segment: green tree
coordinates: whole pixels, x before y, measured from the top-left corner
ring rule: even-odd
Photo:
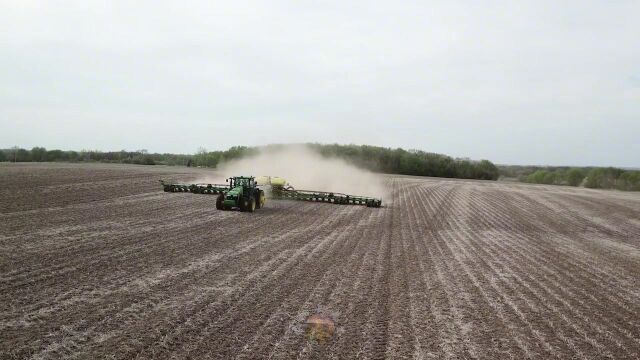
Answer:
[[[547,172],[543,178],[542,183],[544,184],[548,184],[550,185],[556,183],[557,175],[555,172]]]
[[[486,180],[497,180],[499,176],[499,170],[493,163],[488,160],[483,160],[478,164],[479,174],[478,178]]]
[[[615,184],[617,179],[621,176],[624,171],[620,169],[613,168],[595,168],[590,171],[586,179],[585,183],[585,187],[592,188],[596,188],[609,189],[613,188]]]
[[[74,162],[80,161],[81,159],[81,154],[75,151],[68,151],[67,154],[68,160]]]
[[[38,162],[46,162],[47,160],[47,150],[43,147],[33,147],[31,150],[31,161]]]
[[[624,171],[619,177],[616,181],[615,188],[620,190],[631,191],[640,191],[640,171]]]
[[[548,171],[542,170],[538,170],[528,176],[526,181],[530,183],[543,184],[546,177],[547,177]]]
[[[15,157],[15,161],[18,162],[28,162],[32,161],[31,158],[31,153],[27,150],[20,148],[16,150]]]
[[[47,161],[64,161],[68,160],[67,155],[66,153],[61,150],[49,150],[46,155]]]
[[[193,160],[194,160],[194,165],[197,166],[205,166],[206,163],[207,149],[203,147],[199,147]]]
[[[585,176],[584,172],[581,169],[577,168],[572,168],[567,172],[566,176],[567,182],[569,186],[579,186],[582,182],[584,180]]]

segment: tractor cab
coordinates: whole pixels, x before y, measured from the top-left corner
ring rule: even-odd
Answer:
[[[236,177],[232,177],[226,180],[230,183],[230,190],[235,188],[236,187],[241,187],[245,188],[250,187],[255,187],[256,185],[255,178],[253,177],[247,177],[240,176]]]

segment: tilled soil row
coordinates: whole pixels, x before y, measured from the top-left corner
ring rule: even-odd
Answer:
[[[164,193],[157,182],[159,178],[187,181],[212,175],[201,169],[104,165],[50,164],[0,165],[0,312],[0,358],[155,358],[240,358],[333,358],[446,358],[640,358],[640,198],[639,194],[503,183],[386,176],[390,197],[382,209],[276,200],[254,214],[215,211],[213,196]],[[336,330],[326,338],[314,338],[305,332],[305,320],[316,313],[332,319]]]

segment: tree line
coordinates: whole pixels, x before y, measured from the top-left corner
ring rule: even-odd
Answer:
[[[407,150],[400,148],[388,148],[364,145],[314,144],[307,144],[324,156],[341,158],[360,167],[374,171],[395,174],[452,178],[492,180],[497,180],[499,176],[499,169],[489,160],[476,161],[464,158],[454,158],[446,155],[416,150]]]
[[[449,156],[417,150],[394,149],[374,146],[360,145],[316,144],[306,144],[323,156],[340,158],[359,167],[373,171],[394,174],[455,178],[470,179],[497,180],[499,176],[499,169],[489,160],[476,161],[464,158],[453,158]],[[211,151],[201,148],[194,154],[150,153],[146,150],[128,151],[124,150],[106,152],[95,150],[67,151],[59,150],[48,150],[42,147],[35,147],[30,150],[15,147],[10,149],[0,150],[0,161],[31,162],[92,162],[123,163],[147,165],[175,165],[209,167],[214,168],[220,163],[256,154],[261,150],[257,147],[235,146],[223,151]]]
[[[515,178],[522,182],[553,185],[580,186],[588,188],[601,189],[614,189],[626,191],[640,191],[640,171],[634,170],[628,170],[611,167],[547,167],[525,166],[501,166],[499,168],[501,177],[511,178]]]
[[[146,150],[126,151],[127,150],[105,152],[97,150],[82,150],[78,151],[70,150],[48,150],[43,147],[35,147],[30,150],[16,147],[9,149],[4,149],[0,150],[0,161],[9,162],[92,162],[121,163],[145,165],[165,164],[168,165],[186,165],[190,155],[163,154],[150,153]]]

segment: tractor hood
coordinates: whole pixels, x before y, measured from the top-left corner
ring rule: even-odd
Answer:
[[[237,186],[239,187],[235,187],[226,193],[226,197],[229,198],[237,198],[243,192],[242,187],[243,186]]]

